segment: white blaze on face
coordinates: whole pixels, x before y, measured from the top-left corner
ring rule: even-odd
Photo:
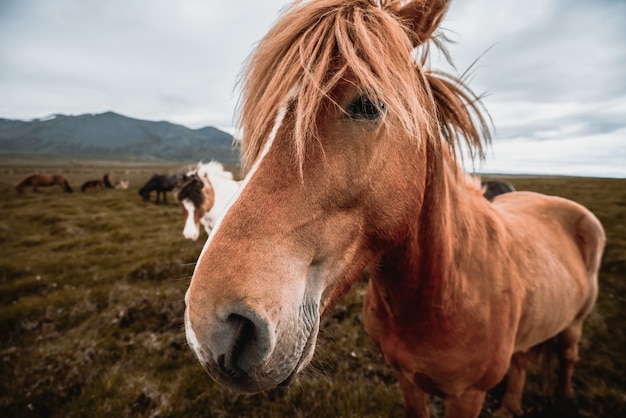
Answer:
[[[242,196],[243,192],[256,172],[271,148],[281,126],[288,109],[289,104],[297,96],[298,87],[297,85],[292,88],[280,107],[275,119],[274,125],[266,142],[260,154],[257,158],[253,166],[241,184],[237,192],[226,206],[219,217],[216,221],[212,231],[203,248],[196,264],[197,268],[211,242],[213,237],[215,237],[221,223],[237,200]],[[191,287],[191,283],[185,295],[185,303],[187,307],[185,311],[185,325],[187,341],[200,360],[204,361],[204,354],[198,342],[189,317],[189,294]]]
[[[182,204],[187,213],[183,234],[186,239],[194,240],[194,241],[198,239],[200,231],[198,226],[195,221],[195,205],[188,199],[183,199]]]

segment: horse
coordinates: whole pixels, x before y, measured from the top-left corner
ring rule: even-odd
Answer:
[[[105,188],[113,189],[114,187],[111,182],[110,177],[108,173],[104,173],[102,181]]]
[[[156,191],[156,203],[160,204],[160,196],[162,193],[164,204],[167,204],[167,199],[166,192],[172,191],[177,184],[179,180],[178,176],[174,175],[166,175],[154,174],[144,185],[138,192],[142,199],[147,202],[150,201],[150,194],[153,190]]]
[[[363,325],[400,382],[406,416],[427,417],[431,395],[443,397],[446,417],[478,417],[488,390],[509,376],[497,415],[509,417],[523,413],[521,402],[527,363],[540,348],[557,357],[559,368],[555,393],[566,402],[574,397],[571,380],[585,317],[592,311],[598,292],[597,276],[605,241],[603,226],[589,210],[568,199],[523,191],[505,194],[490,202],[481,195],[480,183],[461,170],[458,154],[462,144],[482,159],[491,140],[486,110],[479,99],[460,78],[427,67],[430,47],[435,40],[445,47],[435,33],[448,8],[449,0],[323,0],[295,3],[285,11],[254,50],[242,75],[239,121],[242,137],[243,184],[216,224],[197,261],[186,295],[184,319],[187,342],[202,366],[216,382],[238,392],[255,393],[292,382],[313,358],[322,315],[366,272],[370,273],[363,305]]]
[[[128,189],[130,184],[129,180],[125,179],[120,179],[116,181],[114,187],[116,189],[124,189],[122,190]]]
[[[83,183],[81,187],[81,191],[84,192],[91,188],[97,189],[96,188],[102,189],[107,188],[113,188],[113,185],[111,183],[110,178],[108,173],[105,173],[101,179],[89,180]]]
[[[200,222],[209,236],[216,221],[230,200],[235,194],[239,187],[239,182],[234,180],[231,172],[225,170],[222,164],[216,161],[212,161],[206,164],[199,162],[196,168],[188,172],[178,188],[176,196],[183,208],[185,219],[185,224],[183,232],[183,237],[194,241],[198,239],[200,232]]]
[[[506,182],[500,181],[481,181],[481,188],[483,195],[487,200],[492,201],[497,196],[506,193],[514,192],[515,188],[510,184]]]
[[[83,183],[81,187],[81,192],[85,192],[87,190],[92,188],[97,189],[95,188],[103,189],[104,187],[104,183],[102,179],[98,179],[94,180],[89,180]]]
[[[46,187],[56,185],[61,186],[64,191],[71,194],[73,190],[69,184],[68,180],[65,176],[57,174],[32,174],[20,181],[15,187],[16,191],[21,194],[25,188],[31,186],[34,193],[37,192],[39,187]]]

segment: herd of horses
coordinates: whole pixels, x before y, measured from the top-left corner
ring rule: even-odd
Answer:
[[[602,225],[590,211],[571,200],[523,191],[501,182],[480,182],[463,171],[455,154],[461,146],[480,158],[490,140],[487,117],[480,100],[459,78],[427,68],[431,41],[446,50],[436,32],[448,8],[449,0],[325,0],[293,3],[256,47],[243,74],[241,115],[243,180],[238,182],[216,162],[202,164],[182,175],[154,175],[138,192],[145,201],[153,190],[167,203],[165,192],[173,191],[184,212],[183,237],[196,241],[202,223],[208,235],[186,292],[184,321],[187,341],[202,366],[216,382],[238,392],[254,393],[292,382],[313,358],[322,315],[367,271],[368,277],[362,322],[399,381],[408,417],[428,417],[430,396],[443,397],[446,417],[478,417],[487,392],[509,374],[497,417],[523,415],[522,396],[528,362],[540,352],[558,359],[556,398],[567,405],[574,398],[572,378],[585,319],[594,306],[598,291],[598,271],[606,239]],[[46,181],[72,191],[65,178],[49,175]],[[15,188],[43,186],[41,178],[27,178]]]
[[[214,160],[208,163],[198,162],[195,168],[182,174],[153,174],[138,191],[143,201],[149,202],[152,192],[156,193],[155,204],[167,203],[167,192],[172,192],[183,209],[184,218],[183,237],[196,242],[201,233],[200,226],[203,226],[208,237],[219,217],[240,187],[241,181],[235,181],[232,173],[226,170],[222,164]],[[58,174],[33,174],[26,177],[15,186],[16,191],[21,194],[27,186],[31,186],[34,192],[40,187],[59,185],[67,192],[74,192],[66,177]],[[104,173],[103,178],[85,181],[80,187],[81,193],[92,189],[127,189],[129,185],[129,180],[121,179],[112,184],[108,173]],[[498,195],[515,191],[514,187],[507,182],[490,180],[481,182],[481,189],[484,197],[491,201]]]
[[[31,187],[32,191],[37,192],[39,187],[48,187],[57,185],[61,187],[64,192],[73,193],[73,188],[71,187],[67,177],[60,174],[48,174],[34,173],[24,178],[15,186],[15,190],[22,195],[26,188]],[[102,189],[106,188],[113,189],[127,189],[129,186],[129,181],[125,179],[120,179],[113,185],[110,180],[109,173],[104,173],[103,178],[85,181],[80,188],[81,192],[85,192],[90,189]]]

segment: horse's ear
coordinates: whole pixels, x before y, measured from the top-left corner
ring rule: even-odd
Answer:
[[[429,40],[443,19],[451,1],[452,0],[415,0],[406,4],[397,11],[398,16],[401,18],[409,30],[415,47],[416,46],[423,44]]]

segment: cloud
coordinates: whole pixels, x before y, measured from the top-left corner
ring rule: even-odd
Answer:
[[[96,2],[77,0],[21,0],[0,4],[0,117],[28,119],[55,113],[79,114],[112,111],[148,120],[168,120],[194,128],[212,125],[232,132],[238,92],[236,82],[245,60],[288,2],[284,0],[227,2],[214,0],[111,0]],[[480,57],[469,77],[469,85],[479,94],[485,94],[484,102],[494,121],[494,157],[512,161],[506,153],[519,151],[500,144],[524,141],[529,148],[554,141],[578,141],[576,147],[598,148],[591,141],[601,141],[603,146],[626,145],[622,130],[626,125],[626,78],[622,75],[626,64],[626,2],[619,0],[530,0],[524,1],[456,0],[443,24],[454,43],[449,48],[458,69],[459,74]],[[435,56],[432,61],[434,66],[446,68],[442,59]],[[570,161],[558,156],[555,147],[554,158],[562,166]]]

